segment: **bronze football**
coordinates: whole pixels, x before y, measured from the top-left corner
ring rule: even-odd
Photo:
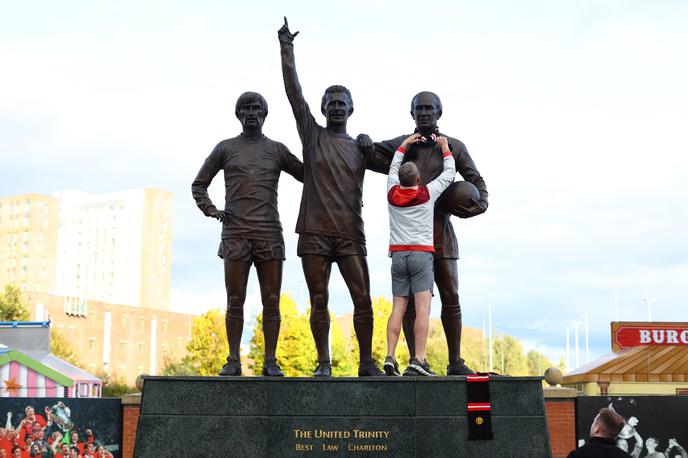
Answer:
[[[460,218],[467,218],[475,215],[467,211],[474,205],[473,200],[478,201],[480,197],[479,191],[472,183],[465,181],[456,181],[449,186],[441,195],[437,203],[438,207],[442,210]]]

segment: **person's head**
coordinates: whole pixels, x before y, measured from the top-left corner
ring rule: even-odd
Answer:
[[[648,451],[648,453],[650,453],[654,452],[659,444],[657,438],[653,437],[648,437],[645,442],[645,445]]]
[[[73,444],[74,443],[78,442],[78,433],[73,431],[73,432],[70,433],[70,440]]]
[[[7,453],[6,449],[2,448],[0,448],[0,458],[5,458],[7,457]]]
[[[37,440],[43,440],[45,434],[43,429],[38,429],[35,434],[36,441]]]
[[[69,457],[72,458],[78,458],[79,452],[79,448],[75,446],[71,446],[69,450]]]
[[[14,446],[12,449],[12,458],[21,458],[22,454],[22,450],[21,447],[17,446]]]
[[[261,94],[254,92],[244,92],[237,100],[235,108],[235,115],[242,125],[244,132],[252,130],[261,130],[265,119],[268,113],[268,106],[266,101]]]
[[[69,444],[65,443],[64,442],[61,446],[61,452],[63,456],[68,456],[69,454],[70,448]]]
[[[420,178],[418,169],[415,163],[411,162],[405,162],[399,169],[399,177],[400,185],[406,187],[411,187],[416,186],[420,183]]]
[[[346,87],[339,85],[333,85],[326,89],[321,102],[321,112],[325,115],[328,126],[346,126],[349,116],[354,112],[352,96],[350,92]]]
[[[35,413],[35,411],[33,407],[29,405],[25,409],[25,415],[28,417],[33,417]]]
[[[599,437],[611,439],[616,439],[618,435],[621,431],[625,424],[625,421],[623,417],[609,408],[602,408],[595,418],[591,426],[590,433],[590,437]]]
[[[411,115],[415,121],[417,130],[422,133],[432,133],[437,127],[437,122],[440,118],[442,114],[442,104],[438,95],[432,92],[426,91],[422,91],[414,96],[411,103]]]
[[[32,424],[32,429],[35,434],[37,431],[42,430],[41,424],[37,421],[34,421]]]
[[[86,444],[85,449],[89,454],[93,454],[94,450],[94,445],[90,442]]]

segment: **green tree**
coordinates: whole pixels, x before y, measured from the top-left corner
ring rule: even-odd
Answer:
[[[375,362],[381,366],[387,354],[387,324],[392,308],[392,302],[386,299],[383,295],[372,299],[374,323],[372,346],[372,356]],[[395,357],[402,367],[408,362],[409,358],[408,350],[402,330],[400,334],[395,353]],[[352,333],[351,338],[353,345],[352,350],[352,354],[356,359],[356,373],[357,373],[359,350],[358,342],[352,327]]]
[[[562,374],[566,374],[567,369],[566,364],[566,362],[563,356],[561,356],[559,362],[557,366],[560,370]]]
[[[299,313],[295,302],[289,294],[282,294],[280,298],[280,308],[281,320],[280,335],[278,340],[276,356],[279,364],[286,376],[310,376],[317,360],[317,354],[311,333],[308,313]],[[264,359],[264,337],[262,329],[262,313],[257,318],[250,344],[248,357],[250,361],[249,366],[257,375],[261,372]]]
[[[331,350],[332,370],[334,376],[353,376],[357,375],[359,361],[354,349],[353,341],[351,335],[346,335],[335,316],[331,313]]]
[[[435,373],[439,375],[445,375],[448,361],[448,353],[445,335],[440,321],[436,319],[431,319],[430,323],[426,348],[426,359]]]
[[[187,355],[179,360],[173,360],[167,355],[163,357],[163,367],[161,373],[164,376],[193,376],[198,375],[197,369],[194,365],[190,357]]]
[[[522,345],[519,340],[511,336],[506,335],[496,338],[493,345],[494,359],[494,366],[497,371],[503,374],[518,376],[528,375],[528,364],[527,359],[524,353]]]
[[[59,331],[55,328],[51,328],[50,333],[50,353],[59,358],[73,365],[84,369],[81,365],[77,354],[68,339]]]
[[[553,365],[549,359],[545,356],[539,352],[535,350],[530,350],[527,354],[528,374],[535,376],[543,376],[546,369],[552,367]]]
[[[22,296],[21,290],[16,285],[10,284],[6,284],[3,293],[0,293],[0,321],[28,321],[30,318],[28,308]]]
[[[95,375],[103,381],[102,390],[102,397],[120,397],[126,394],[139,392],[136,388],[128,385],[123,381],[116,377],[115,377],[108,373],[100,372]]]
[[[185,364],[191,364],[198,375],[204,376],[213,375],[217,375],[220,370],[225,363],[228,352],[228,346],[224,322],[224,315],[219,309],[212,309],[193,320],[191,339],[187,346],[188,353]]]

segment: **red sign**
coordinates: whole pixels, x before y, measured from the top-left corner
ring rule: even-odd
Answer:
[[[678,346],[688,346],[688,325],[674,325],[654,326],[652,325],[638,326],[621,325],[616,328],[613,338],[614,342],[618,348],[627,348],[641,346],[673,345]]]

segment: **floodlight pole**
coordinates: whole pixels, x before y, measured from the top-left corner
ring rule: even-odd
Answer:
[[[571,322],[575,329],[575,360],[576,368],[580,367],[579,341],[579,326],[584,322],[580,321],[571,321]]]
[[[657,301],[657,297],[643,297],[642,300],[647,304],[648,310],[648,322],[652,322],[652,305]]]
[[[588,314],[586,311],[585,316],[584,328],[585,336],[585,360],[586,364],[590,362],[589,349],[589,327],[588,318]]]

